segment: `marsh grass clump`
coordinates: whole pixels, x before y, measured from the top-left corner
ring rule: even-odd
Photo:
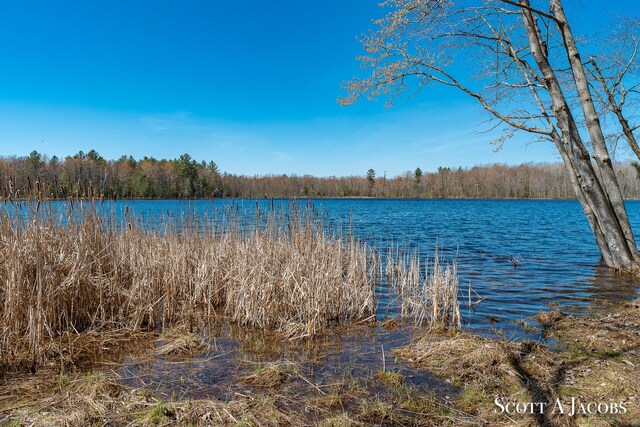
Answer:
[[[551,311],[541,311],[536,315],[532,318],[535,320],[544,328],[551,326],[562,319],[567,315],[559,310],[553,310]]]
[[[402,386],[405,380],[404,376],[400,372],[380,370],[375,375],[375,379],[388,385],[397,387]]]
[[[526,319],[517,319],[510,322],[511,323],[523,329],[524,332],[528,334],[531,333],[535,333],[540,332],[538,328],[530,324],[530,322]],[[542,321],[540,324],[543,325]]]
[[[257,366],[254,372],[243,377],[242,381],[246,384],[251,386],[275,389],[282,384],[294,374],[296,370],[296,366],[288,363],[270,363],[264,366]]]
[[[487,383],[491,390],[497,389],[497,384],[489,383],[504,374],[508,377],[518,378],[510,363],[510,354],[518,349],[516,344],[500,341],[496,341],[478,337],[464,333],[454,335],[440,334],[428,334],[414,344],[395,351],[401,358],[416,366],[427,369],[437,375],[447,379],[458,385],[468,384],[479,379]]]
[[[446,329],[459,329],[461,325],[460,305],[458,298],[458,280],[457,267],[455,261],[450,264],[442,264],[437,248],[431,262],[423,262],[418,252],[410,252],[397,249],[390,251],[387,257],[385,270],[387,281],[397,293],[402,318],[410,321],[417,325],[426,325],[430,327],[438,327]]]
[[[387,330],[391,331],[399,329],[399,328],[403,327],[403,323],[397,319],[393,318],[386,320],[380,324],[381,327]]]
[[[371,318],[375,310],[374,285],[379,275],[378,258],[373,250],[351,236],[347,237],[328,231],[322,216],[312,209],[295,206],[242,216],[233,208],[212,217],[189,215],[179,218],[159,218],[150,224],[126,209],[124,215],[118,216],[115,206],[98,202],[73,202],[59,203],[37,200],[22,202],[6,201],[0,209],[0,357],[5,367],[18,357],[29,360],[32,370],[47,357],[45,345],[66,333],[122,331],[157,331],[178,326],[191,330],[207,318],[224,317],[244,327],[278,331],[294,338],[312,337],[331,324]]]
[[[202,338],[198,334],[185,332],[174,329],[168,329],[163,332],[160,339],[161,346],[158,349],[158,353],[162,355],[173,356],[183,356],[196,354],[206,351],[208,347]]]

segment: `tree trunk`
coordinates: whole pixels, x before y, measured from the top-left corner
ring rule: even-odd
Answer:
[[[595,214],[589,203],[588,199],[584,193],[567,152],[564,147],[561,136],[556,133],[553,136],[556,146],[562,157],[565,165],[568,170],[571,184],[582,207],[595,238],[603,259],[606,264],[610,266],[614,264],[614,261],[605,237],[599,225]]]
[[[588,219],[604,261],[609,266],[620,270],[637,271],[639,255],[631,231],[622,197],[595,110],[591,111],[589,104],[593,105],[588,88],[583,85],[584,68],[581,75],[574,63],[580,59],[563,14],[558,18],[565,43],[565,48],[572,64],[576,85],[586,117],[590,135],[594,149],[595,169],[580,135],[573,115],[553,69],[548,62],[540,31],[528,0],[520,0],[525,28],[534,59],[543,76],[546,88],[551,98],[552,106],[560,133],[554,132],[553,139],[562,157],[583,210]],[[555,13],[558,9],[559,0],[550,0]]]
[[[581,105],[586,121],[588,131],[594,151],[593,157],[596,161],[596,167],[602,176],[602,184],[608,196],[617,218],[619,225],[625,236],[628,249],[633,258],[634,263],[640,262],[640,256],[638,252],[629,222],[622,195],[612,163],[601,126],[591,94],[587,77],[576,43],[566,17],[560,0],[550,0],[551,9],[558,22],[558,26],[562,35],[566,51],[572,70]]]

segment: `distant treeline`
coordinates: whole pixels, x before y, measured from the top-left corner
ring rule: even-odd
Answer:
[[[473,198],[541,198],[556,199],[575,198],[563,164],[524,164],[517,167],[498,164],[462,169],[440,168],[436,171],[423,173],[419,168],[396,177],[376,176],[375,170],[364,171],[363,176],[335,177],[322,177],[286,175],[249,176],[221,173],[215,162],[196,161],[186,154],[172,160],[148,158],[136,159],[126,155],[116,160],[106,160],[94,150],[61,159],[56,156],[49,157],[34,151],[27,157],[0,158],[0,176],[3,180],[3,197],[22,197],[36,191],[49,197],[164,198],[266,197],[270,198],[291,197],[324,197]],[[640,198],[639,165],[619,164],[617,168],[620,186],[626,198]]]

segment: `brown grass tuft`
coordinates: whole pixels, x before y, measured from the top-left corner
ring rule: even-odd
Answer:
[[[276,388],[285,382],[291,375],[295,369],[294,365],[278,363],[271,363],[267,365],[259,367],[252,373],[242,378],[242,380],[245,384],[258,387],[271,388]]]
[[[175,356],[179,356],[192,355],[206,351],[208,347],[199,335],[192,333],[186,333],[174,330],[171,330],[163,332],[161,340],[162,344],[158,350],[158,353],[162,355]]]
[[[532,318],[539,322],[541,326],[547,327],[551,326],[566,316],[564,313],[559,310],[555,310],[547,312],[542,311]]]
[[[388,319],[381,323],[380,326],[387,330],[391,330],[390,331],[398,329],[402,327],[404,325],[398,319],[392,318],[393,319]]]
[[[474,381],[486,377],[486,381],[490,382],[505,375],[517,380],[518,376],[511,367],[510,358],[511,353],[517,349],[517,344],[491,340],[464,333],[454,335],[429,333],[415,344],[396,350],[396,353],[411,364],[427,369],[437,375],[450,380],[455,384],[461,385],[469,381]],[[492,384],[486,384],[489,388],[496,389],[501,384]]]

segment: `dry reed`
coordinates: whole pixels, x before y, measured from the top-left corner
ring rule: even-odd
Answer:
[[[6,203],[0,213],[0,347],[2,362],[8,365],[17,352],[29,350],[33,369],[44,359],[42,344],[63,333],[120,329],[133,330],[160,330],[178,325],[192,325],[199,317],[224,316],[243,326],[284,331],[294,337],[311,337],[331,323],[367,319],[375,312],[374,286],[379,273],[378,258],[373,250],[353,238],[328,232],[319,215],[310,209],[273,209],[244,218],[231,208],[221,217],[208,218],[192,216],[176,219],[165,218],[150,226],[128,211],[120,221],[98,203],[56,205],[42,201]]]
[[[458,299],[458,279],[456,262],[442,265],[437,247],[432,261],[422,262],[418,252],[412,252],[397,250],[390,251],[387,256],[385,272],[386,271],[387,282],[397,293],[402,318],[410,321],[417,325],[424,325],[448,328],[460,328],[461,324],[460,306]]]

